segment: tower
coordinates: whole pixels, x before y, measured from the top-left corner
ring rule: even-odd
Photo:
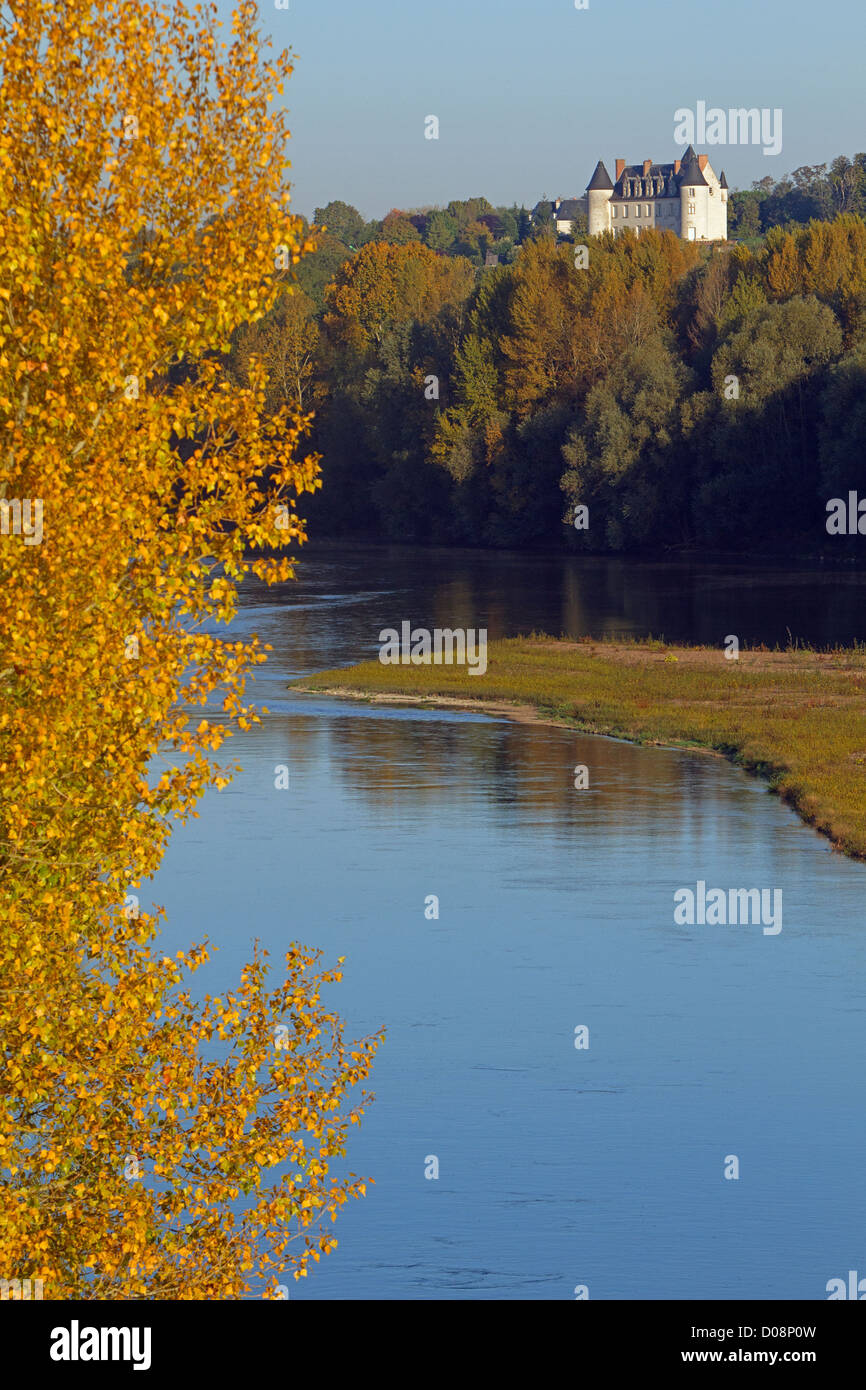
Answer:
[[[719,179],[720,188],[719,192],[720,204],[718,214],[718,237],[723,240],[727,240],[727,227],[728,205],[729,190],[727,180],[723,170]]]
[[[706,156],[698,157],[690,144],[683,156],[679,176],[680,196],[681,234],[683,239],[694,241],[709,238],[709,184],[703,173],[708,160]]]
[[[615,187],[602,161],[600,159],[587,188],[587,205],[588,231],[591,236],[597,235],[609,228],[610,224],[609,202]]]

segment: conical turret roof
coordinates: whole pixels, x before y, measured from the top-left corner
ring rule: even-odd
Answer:
[[[706,186],[707,182],[701,169],[693,146],[689,145],[682,158],[679,176],[681,183]]]
[[[614,185],[605,167],[603,162],[599,160],[592,177],[587,187],[587,191],[603,190],[608,191],[613,191]]]

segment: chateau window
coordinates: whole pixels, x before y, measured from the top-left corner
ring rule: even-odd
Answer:
[[[635,209],[635,216],[639,218],[641,215],[641,206],[638,204]]]
[[[696,189],[692,188],[689,191],[689,196],[693,198],[695,197],[695,190]]]
[[[648,204],[645,208],[645,215],[650,218],[652,210]]]
[[[627,218],[629,210],[628,206],[624,206],[622,210],[622,214],[623,218]]]
[[[612,217],[615,219],[617,216],[617,207],[613,205],[612,210]]]
[[[688,205],[688,212],[690,215],[694,215],[696,210],[695,203],[691,202]]]

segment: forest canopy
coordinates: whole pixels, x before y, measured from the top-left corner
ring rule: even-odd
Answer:
[[[830,498],[865,485],[863,397],[866,322],[866,157],[858,154],[732,195],[731,238],[727,243],[687,243],[667,230],[590,238],[580,218],[569,236],[558,235],[545,209],[495,208],[481,197],[418,212],[391,211],[381,223],[367,223],[344,202],[316,210],[318,249],[298,266],[301,294],[291,312],[304,323],[305,377],[293,403],[314,409],[313,441],[326,460],[323,488],[307,509],[319,532],[463,545],[537,546],[616,551],[695,546],[730,550],[761,545],[785,553],[826,546],[825,512]],[[576,507],[586,508],[587,523],[575,529]]]

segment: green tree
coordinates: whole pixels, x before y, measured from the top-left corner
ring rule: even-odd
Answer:
[[[545,236],[551,236],[555,234],[555,227],[551,202],[545,195],[533,211],[529,232],[529,236],[534,239]]]
[[[763,198],[753,191],[732,192],[729,201],[729,235],[741,239],[759,236],[761,231],[761,220],[760,211]]]
[[[329,467],[320,505],[309,508],[312,520],[322,515],[340,531],[364,530],[397,538],[442,539],[450,481],[429,454],[440,401],[448,390],[449,355],[462,334],[466,305],[475,279],[471,265],[457,257],[443,257],[416,241],[401,245],[378,241],[369,243],[341,269],[329,289],[323,323],[322,369],[328,385],[327,399],[318,406],[317,446],[328,453]]]
[[[453,246],[457,237],[458,229],[457,220],[449,213],[437,208],[432,212],[428,218],[425,236],[425,244],[432,250],[446,252]]]
[[[326,232],[317,234],[314,250],[304,257],[296,269],[296,280],[301,289],[319,309],[323,306],[326,288],[334,278],[338,270],[353,254],[342,241]]]
[[[463,227],[454,244],[453,253],[464,257],[476,265],[482,265],[493,240],[489,227],[480,221],[474,221]]]
[[[695,435],[696,479],[694,514],[699,539],[734,548],[791,542],[814,527],[816,490],[818,483],[818,429],[821,396],[829,367],[842,351],[842,330],[832,310],[814,297],[796,296],[783,303],[771,303],[751,311],[733,324],[719,344],[712,363],[712,395],[707,413]]]
[[[819,431],[820,471],[820,497],[823,504],[833,496],[846,496],[849,489],[866,492],[866,342],[859,342],[852,352],[831,368],[821,400],[821,421]]]
[[[394,208],[386,216],[382,224],[379,240],[394,245],[404,245],[410,242],[420,242],[421,238],[409,215]]]
[[[720,309],[717,318],[717,328],[729,327],[751,313],[764,307],[768,301],[759,279],[754,276],[740,270],[732,290]]]
[[[496,209],[499,219],[499,239],[507,239],[515,244],[519,238],[519,210],[500,207]]]
[[[661,546],[681,542],[689,536],[688,479],[681,466],[680,404],[691,386],[692,377],[666,346],[658,334],[624,352],[602,381],[589,390],[583,417],[569,431],[561,452],[567,466],[560,485],[570,505],[565,520],[571,521],[575,504],[589,506],[589,528],[572,534],[587,548],[620,550],[642,545]]]
[[[316,208],[314,214],[314,222],[317,227],[324,227],[333,236],[342,242],[347,248],[358,249],[367,238],[367,224],[356,208],[340,200],[330,202],[323,208]]]
[[[485,197],[475,197],[464,200],[452,200],[448,205],[447,211],[456,221],[459,229],[463,229],[471,223],[477,220],[480,215],[494,211],[492,206]]]

